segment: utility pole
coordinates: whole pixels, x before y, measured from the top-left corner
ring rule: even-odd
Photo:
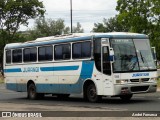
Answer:
[[[70,0],[70,11],[71,23],[71,34],[72,32],[72,0]]]

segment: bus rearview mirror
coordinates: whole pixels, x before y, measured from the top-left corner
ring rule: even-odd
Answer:
[[[114,62],[114,52],[113,48],[110,48],[110,61],[113,62]]]

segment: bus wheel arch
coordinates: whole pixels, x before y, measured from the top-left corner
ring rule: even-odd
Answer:
[[[32,100],[41,99],[45,96],[44,95],[43,93],[37,93],[36,85],[35,85],[34,81],[30,80],[29,80],[27,84],[27,97]]]
[[[99,102],[97,101],[101,100],[102,96],[97,95],[97,88],[95,83],[93,82],[95,81],[90,80],[86,80],[83,85],[83,95],[84,99],[89,101],[90,102]]]

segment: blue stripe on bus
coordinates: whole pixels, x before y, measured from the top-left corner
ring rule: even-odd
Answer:
[[[10,69],[4,69],[5,74],[6,73],[17,72],[22,72],[21,68],[12,68]]]
[[[94,61],[83,61],[82,63],[82,67],[79,78],[77,83],[73,84],[46,84],[44,83],[36,84],[37,92],[40,93],[65,93],[63,94],[68,93],[68,94],[75,93],[82,93],[83,89],[83,83],[84,83],[86,79],[91,79],[92,77],[94,65]],[[10,89],[11,90],[24,92],[27,91],[27,84],[21,84],[11,83],[7,83],[6,85],[7,89]],[[78,66],[69,66],[70,70],[72,67],[72,71],[74,69],[78,69]],[[53,68],[44,68],[45,71],[49,70],[53,70]],[[62,70],[63,67],[63,71],[64,70],[63,66],[62,68],[58,68],[57,70]]]
[[[78,70],[79,66],[78,65],[76,66],[65,66],[51,67],[40,67],[40,70],[44,72],[45,71],[65,71],[74,70]],[[6,73],[9,73],[22,72],[21,68],[13,68],[11,69],[4,69],[5,74]]]
[[[61,66],[57,67],[40,67],[40,70],[43,71],[65,71],[74,70],[78,70],[79,66]]]

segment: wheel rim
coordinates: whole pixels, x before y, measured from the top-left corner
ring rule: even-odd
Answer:
[[[30,89],[30,96],[33,97],[34,97],[36,92],[34,88],[32,86]]]
[[[88,91],[88,96],[89,100],[94,101],[97,97],[97,95],[96,90],[94,86],[91,86]]]
[[[89,94],[91,98],[95,98],[96,94],[96,93],[95,89],[91,88],[93,89],[90,89]]]

